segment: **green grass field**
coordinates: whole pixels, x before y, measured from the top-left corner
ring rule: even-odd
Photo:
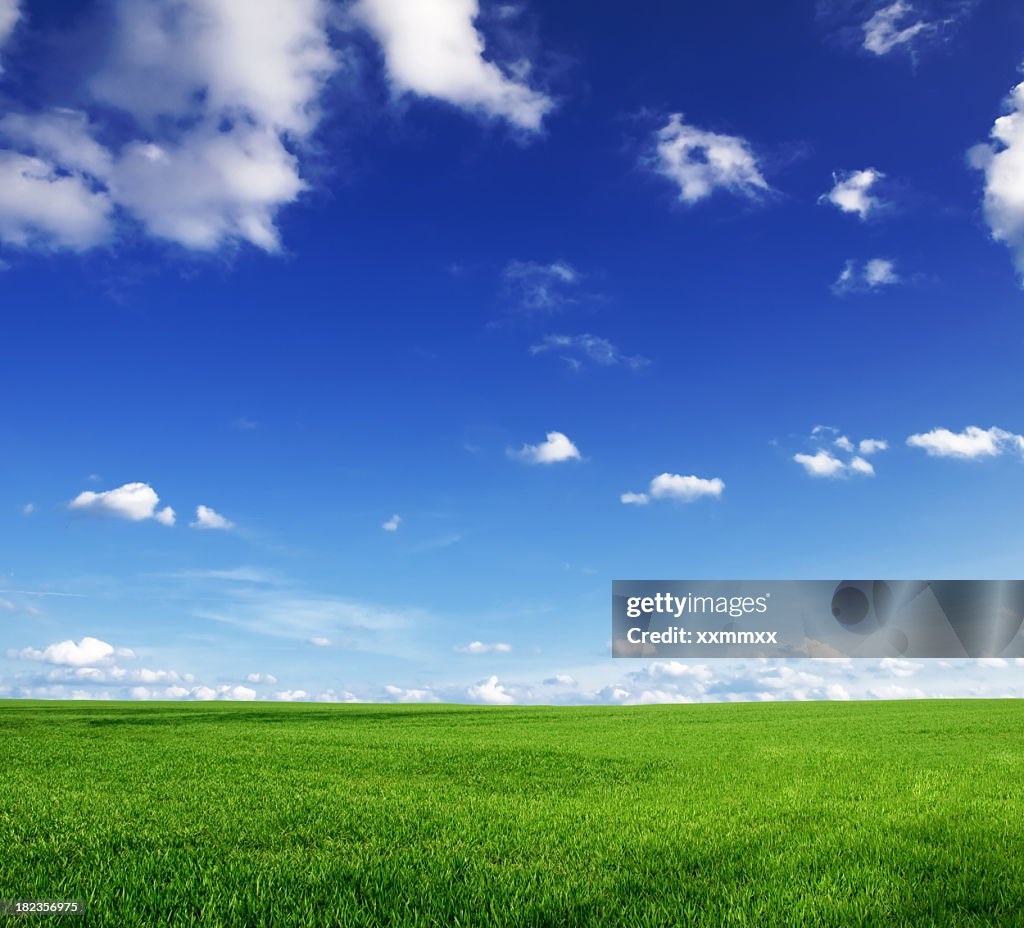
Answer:
[[[86,918],[61,917],[69,926],[642,925],[1024,925],[1024,704],[1016,701],[760,704],[575,709],[248,704],[60,703],[0,701],[0,898],[77,898],[87,900]],[[53,917],[31,916],[16,924],[52,923]]]

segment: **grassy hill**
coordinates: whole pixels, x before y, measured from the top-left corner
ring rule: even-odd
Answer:
[[[65,915],[61,924],[109,926],[648,925],[1011,925],[1024,923],[1024,704],[1010,700],[708,705],[637,708],[552,708],[274,704],[68,703],[0,701],[0,898],[80,898],[88,904],[84,922]]]

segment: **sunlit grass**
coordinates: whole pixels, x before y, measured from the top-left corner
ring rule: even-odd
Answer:
[[[606,925],[1011,925],[1024,923],[1024,707],[1015,701],[765,704],[586,709],[212,704],[48,703],[0,701],[0,898],[79,898],[88,901],[85,923],[64,915],[62,923],[105,926]]]

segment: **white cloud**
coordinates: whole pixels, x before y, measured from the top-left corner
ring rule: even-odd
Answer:
[[[970,164],[984,172],[984,213],[994,239],[1007,245],[1011,250],[1016,268],[1024,282],[1024,81],[1012,90],[1008,103],[1009,113],[996,119],[990,134],[992,144],[979,144],[969,151]]]
[[[115,185],[119,202],[137,216],[150,234],[199,251],[211,251],[230,241],[245,241],[272,253],[280,248],[275,219],[277,208],[294,201],[305,186],[298,173],[298,159],[286,149],[277,130],[267,127],[239,125],[226,130],[211,126],[200,126],[177,144],[134,143],[123,149]]]
[[[501,275],[504,293],[513,300],[521,310],[554,312],[577,301],[575,291],[583,277],[569,262],[558,260],[547,264],[531,261],[510,260],[502,270]]]
[[[690,503],[705,497],[719,498],[724,490],[726,484],[719,478],[706,479],[691,475],[685,475],[662,473],[651,480],[648,493],[637,493],[631,492],[623,493],[620,497],[621,502],[625,504],[646,505],[650,499],[671,499],[685,503]]]
[[[436,703],[441,701],[439,697],[430,690],[422,688],[402,688],[389,684],[384,687],[384,692],[391,701],[403,703]]]
[[[136,481],[112,490],[100,492],[84,491],[69,503],[69,509],[106,514],[133,521],[153,519],[167,526],[172,526],[175,521],[174,511],[170,506],[157,511],[159,497],[150,485]]]
[[[0,130],[19,150],[0,153],[0,239],[14,245],[85,250],[111,238],[114,207],[133,217],[151,235],[192,249],[209,251],[230,243],[247,242],[270,252],[279,249],[276,213],[307,187],[299,174],[299,154],[318,121],[318,101],[336,64],[326,33],[327,0],[251,0],[243,5],[229,0],[113,0],[115,27],[112,46],[100,71],[85,83],[95,102],[125,125],[133,138],[116,148],[104,144],[82,113],[62,110],[6,118]]]
[[[899,678],[906,678],[914,675],[923,669],[924,665],[922,663],[899,658],[883,658],[880,662],[879,666],[882,671]]]
[[[530,346],[529,351],[532,356],[553,351],[561,353],[581,355],[599,365],[606,366],[616,366],[621,365],[635,370],[646,366],[650,363],[648,359],[638,355],[626,355],[607,339],[588,334],[574,336],[560,335],[547,335],[540,342]],[[563,355],[564,360],[578,364],[575,358]]]
[[[296,690],[289,690],[276,692],[273,697],[279,701],[289,702],[305,700],[309,698],[309,694],[305,690],[298,689]]]
[[[509,644],[500,642],[496,643],[486,643],[479,641],[473,641],[466,645],[455,646],[454,650],[460,653],[471,654],[502,653],[506,653],[511,652],[512,648]]]
[[[913,39],[931,28],[930,24],[922,20],[917,20],[906,25],[900,25],[913,15],[913,7],[904,0],[896,0],[893,3],[876,11],[864,25],[864,33],[863,48],[879,56],[884,55],[901,45],[911,43]]]
[[[495,705],[510,705],[515,703],[515,697],[506,686],[499,683],[497,675],[492,675],[487,680],[471,686],[467,690],[467,694],[470,700]]]
[[[844,462],[823,450],[812,455],[803,453],[799,453],[793,456],[794,461],[804,467],[808,474],[814,477],[834,477],[842,475],[847,470]]]
[[[844,212],[856,214],[863,220],[884,205],[883,201],[869,191],[885,176],[874,168],[868,168],[862,170],[833,175],[834,185],[832,190],[822,196],[819,200],[831,203]]]
[[[35,511],[35,504],[30,502],[23,505],[22,510],[23,515],[32,515]]]
[[[317,636],[309,639],[309,643],[317,647],[328,647],[332,644],[331,640],[325,637]]]
[[[271,674],[251,673],[247,675],[247,682],[255,684],[264,683],[272,685],[276,684],[278,681],[276,677]]]
[[[397,531],[402,520],[398,514],[395,514],[381,525],[381,527],[384,531],[391,532]]]
[[[676,474],[664,473],[654,478],[651,482],[649,492],[651,497],[655,499],[667,498],[686,502],[690,502],[708,496],[716,498],[720,497],[726,485],[720,478],[705,479],[692,475],[685,476]]]
[[[864,280],[867,285],[872,288],[883,285],[894,284],[900,280],[894,269],[894,264],[891,260],[879,258],[869,260],[865,265],[864,272]]]
[[[257,694],[253,689],[238,685],[234,687],[225,685],[218,688],[218,696],[222,699],[234,701],[250,701],[255,700]]]
[[[18,607],[11,601],[0,597],[0,610],[2,610],[12,614],[18,611]]]
[[[201,504],[196,507],[196,520],[189,524],[191,528],[206,530],[229,530],[234,528],[234,523],[211,508]]]
[[[547,464],[581,459],[581,455],[578,449],[566,435],[560,432],[554,431],[546,433],[546,441],[536,445],[525,444],[519,451],[507,449],[510,456],[531,464]]]
[[[975,426],[968,426],[962,432],[956,433],[944,428],[937,428],[925,433],[913,434],[906,439],[907,445],[924,450],[929,456],[971,459],[1000,456],[1004,451],[1013,450],[1024,453],[1024,436],[1011,433],[996,427],[985,429]]]
[[[895,269],[895,264],[892,260],[883,258],[873,258],[859,266],[854,260],[848,260],[832,288],[835,293],[842,294],[853,292],[873,292],[884,286],[899,284],[901,280]]]
[[[106,242],[111,236],[110,214],[113,206],[107,193],[95,190],[87,180],[78,174],[59,172],[55,166],[41,159],[16,152],[0,150],[0,242],[20,248],[86,250]]]
[[[394,91],[438,99],[492,118],[502,118],[523,130],[538,131],[545,116],[554,106],[552,99],[526,84],[530,63],[522,60],[505,70],[484,57],[485,42],[474,24],[479,12],[478,0],[357,0],[350,12],[375,36],[382,46],[389,77]]]
[[[757,159],[746,140],[739,137],[711,132],[684,123],[682,114],[671,114],[667,124],[657,131],[654,152],[649,162],[654,170],[676,183],[679,188],[679,199],[691,205],[709,196],[719,188],[738,195],[754,197],[769,191],[770,187],[761,174]]]
[[[116,648],[107,642],[86,635],[77,643],[72,640],[67,640],[52,644],[43,649],[26,648],[20,651],[7,653],[13,657],[72,667],[94,667],[112,665],[117,658],[132,659],[136,656],[130,649]]]
[[[888,446],[886,441],[879,439],[867,439],[855,442],[832,426],[817,425],[811,431],[810,442],[814,447],[813,451],[794,454],[792,460],[799,464],[813,478],[840,478],[855,474],[871,477],[876,473],[874,467],[865,456],[885,450]]]

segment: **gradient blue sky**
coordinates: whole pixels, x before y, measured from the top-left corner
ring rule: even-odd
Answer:
[[[5,361],[0,369],[0,695],[582,702],[1024,694],[1020,665],[958,662],[612,662],[608,656],[610,580],[642,577],[1016,577],[1024,544],[1024,381],[1019,368],[1024,325],[1024,8],[1009,2],[646,3],[480,3],[469,0],[102,0],[0,0],[0,287]]]

